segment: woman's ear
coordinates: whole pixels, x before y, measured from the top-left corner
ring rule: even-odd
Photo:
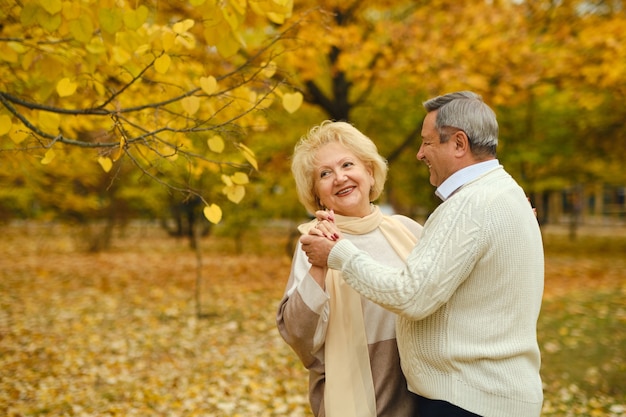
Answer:
[[[370,164],[370,166],[368,166],[367,171],[369,175],[370,179],[370,186],[371,190],[374,186],[375,184],[375,179],[373,169]]]
[[[326,210],[326,208],[321,201],[321,199],[317,196],[315,196],[315,200],[319,209],[324,210]]]

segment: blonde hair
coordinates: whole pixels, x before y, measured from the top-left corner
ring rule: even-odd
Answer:
[[[312,128],[307,135],[300,138],[294,149],[291,168],[296,184],[296,189],[300,201],[311,214],[323,208],[315,191],[315,160],[317,152],[321,147],[329,143],[337,142],[344,146],[360,160],[372,171],[374,182],[369,194],[370,202],[375,200],[382,194],[388,171],[387,161],[380,155],[374,142],[349,123],[326,120],[319,125]]]

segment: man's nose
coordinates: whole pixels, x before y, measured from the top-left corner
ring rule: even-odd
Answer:
[[[422,160],[423,160],[425,156],[421,145],[416,155],[417,160],[421,161]]]

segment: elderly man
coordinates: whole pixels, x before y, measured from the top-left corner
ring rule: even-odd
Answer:
[[[363,296],[398,314],[397,335],[402,365],[410,390],[419,395],[419,416],[536,417],[540,415],[543,397],[540,375],[540,354],[536,337],[536,327],[543,293],[544,263],[542,239],[536,218],[523,190],[496,160],[498,126],[494,112],[475,93],[463,91],[437,97],[423,103],[427,112],[422,129],[422,142],[416,157],[430,169],[430,181],[443,201],[425,223],[421,238],[408,257],[406,266],[400,269],[383,266],[358,249],[334,227],[332,212],[318,212],[319,225],[300,239],[312,264],[340,270],[346,282]]]

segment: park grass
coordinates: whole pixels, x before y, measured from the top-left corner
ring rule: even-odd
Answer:
[[[570,239],[569,234],[558,231],[544,234],[546,257],[546,288],[542,310],[538,326],[538,335],[542,351],[542,374],[545,398],[542,416],[626,416],[626,238],[623,228],[611,229],[603,228],[579,233],[575,240]]]
[[[289,223],[255,228],[239,242],[216,235],[202,239],[200,259],[184,240],[171,239],[151,224],[134,225],[115,235],[111,249],[101,253],[82,252],[83,231],[76,227],[26,223],[1,226],[0,256],[0,416],[308,416],[306,371],[275,331],[274,316],[289,270]],[[562,231],[545,228],[544,237],[546,252],[546,281],[544,301],[538,327],[544,386],[543,416],[626,416],[626,259],[626,234],[617,229],[599,234],[586,232],[573,241]],[[198,317],[195,293],[197,261],[202,263],[200,298],[202,318]]]

